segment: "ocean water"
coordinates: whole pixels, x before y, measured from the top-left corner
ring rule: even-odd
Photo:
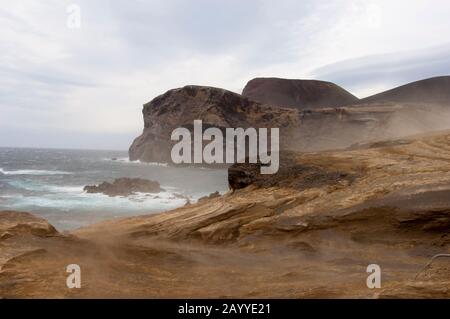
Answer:
[[[155,213],[183,206],[187,200],[173,196],[178,193],[189,197],[193,200],[216,191],[223,193],[228,190],[227,175],[226,170],[188,167],[176,167],[155,163],[129,162],[126,151],[59,150],[51,149],[34,149],[0,148],[0,210],[10,210],[31,212],[46,219],[59,230],[70,230],[102,220],[113,218]],[[157,194],[138,194],[128,197],[111,197],[101,194],[88,194],[83,191],[84,186],[113,180],[120,177],[143,178],[159,181],[165,191]]]

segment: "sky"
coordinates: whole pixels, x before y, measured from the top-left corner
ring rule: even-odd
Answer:
[[[167,90],[190,84],[216,86],[240,93],[248,80],[257,77],[273,77],[328,80],[337,83],[361,98],[409,82],[429,77],[450,74],[450,1],[446,0],[244,0],[161,0],[157,1],[121,0],[72,1],[60,0],[32,0],[12,1],[0,0],[0,131],[0,146],[99,149],[126,149],[143,130],[142,105]]]

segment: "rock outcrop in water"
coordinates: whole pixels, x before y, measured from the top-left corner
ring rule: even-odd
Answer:
[[[138,178],[118,178],[120,179],[115,179],[112,183],[108,182],[104,182],[98,185],[86,186],[85,185],[84,190],[88,193],[101,193],[110,196],[128,196],[137,193],[158,193],[162,191],[159,182],[155,181]]]
[[[302,110],[309,109],[335,107],[339,107],[354,103],[356,103],[359,99],[344,89],[333,83],[329,82],[313,80],[281,79],[282,78],[256,78],[249,81],[243,90],[242,95],[252,100],[262,103],[276,106],[293,108]]]

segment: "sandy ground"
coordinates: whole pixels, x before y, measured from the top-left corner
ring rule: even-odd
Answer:
[[[437,258],[429,267],[421,271],[433,255],[450,253],[450,131],[388,142],[362,146],[354,150],[297,154],[289,166],[280,171],[281,178],[269,177],[243,189],[232,191],[223,196],[161,214],[107,221],[68,233],[61,234],[45,221],[26,213],[0,212],[0,296],[6,298],[36,297],[53,298],[88,298],[107,297],[166,298],[170,297],[239,298],[273,297],[282,298],[450,298],[450,258]],[[81,289],[67,289],[67,264],[80,264],[82,284]],[[378,264],[382,272],[382,288],[367,289],[368,264]]]

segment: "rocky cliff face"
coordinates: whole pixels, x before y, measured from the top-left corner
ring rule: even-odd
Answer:
[[[171,162],[170,154],[173,143],[170,139],[172,130],[178,127],[186,127],[192,130],[192,124],[195,119],[202,119],[204,129],[210,126],[222,128],[251,127],[280,127],[280,150],[303,151],[317,151],[333,149],[342,149],[358,144],[422,133],[428,131],[450,128],[450,110],[442,107],[430,107],[426,104],[375,103],[348,107],[300,111],[302,110],[279,108],[259,104],[228,91],[218,89],[199,87],[187,87],[168,92],[144,106],[144,117],[145,127],[142,135],[135,139],[129,151],[130,159],[151,162]]]
[[[280,148],[284,150],[305,151],[315,151],[346,148],[354,144],[372,142],[435,130],[450,128],[450,109],[448,104],[440,105],[424,103],[428,101],[444,101],[450,90],[445,90],[447,78],[427,80],[376,96],[355,104],[356,98],[348,95],[346,91],[330,83],[317,81],[270,79],[256,79],[249,82],[243,92],[248,96],[258,98],[251,92],[261,92],[270,96],[269,102],[272,97],[292,98],[292,94],[300,94],[298,99],[314,109],[287,108],[262,104],[246,97],[223,89],[200,86],[186,86],[182,88],[171,90],[147,103],[143,107],[144,127],[143,134],[135,139],[129,150],[130,159],[151,162],[164,162],[171,163],[170,153],[174,142],[170,140],[171,132],[178,127],[185,127],[192,130],[194,120],[203,120],[203,129],[213,126],[222,129],[255,127],[280,128]],[[317,101],[330,101],[331,105],[352,104],[348,106],[329,108],[316,108],[330,104]],[[423,103],[412,103],[407,100],[419,100]],[[279,82],[283,89],[277,88]],[[395,101],[383,102],[384,99]]]
[[[333,83],[329,82],[313,80],[297,80],[274,78],[255,78],[248,82],[243,91],[242,95],[251,99],[265,104],[299,109],[303,110],[308,109],[335,107],[344,106],[358,101],[359,99],[344,89]]]
[[[228,127],[233,128],[263,127],[268,128],[275,127],[280,128],[280,135],[285,136],[290,135],[290,130],[298,125],[299,121],[298,113],[294,110],[272,107],[252,101],[238,94],[218,88],[198,86],[186,86],[182,88],[171,90],[157,97],[150,102],[144,105],[143,111],[144,123],[144,130],[141,136],[135,139],[129,150],[130,160],[139,160],[153,162],[171,162],[170,153],[173,143],[170,139],[172,131],[176,128],[181,127],[192,129],[194,120],[202,120],[204,129],[211,126],[223,129]]]

